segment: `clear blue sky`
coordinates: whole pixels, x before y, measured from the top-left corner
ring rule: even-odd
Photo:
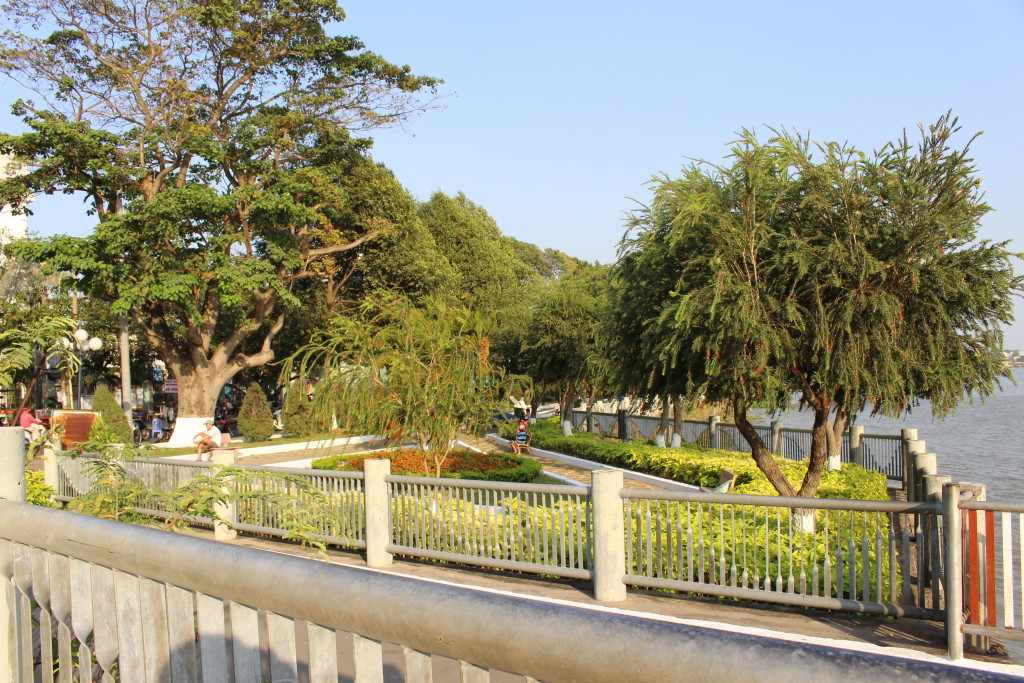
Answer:
[[[1024,125],[1024,3],[1014,0],[998,2],[724,3],[637,0],[630,4],[572,0],[525,0],[519,3],[389,0],[343,1],[348,17],[337,32],[360,36],[368,47],[394,62],[411,64],[415,72],[445,78],[445,110],[428,112],[399,130],[377,131],[374,157],[392,168],[401,182],[422,200],[438,189],[450,194],[462,191],[494,217],[505,234],[590,260],[614,261],[625,213],[647,197],[646,181],[655,173],[676,173],[689,157],[719,160],[738,129],[768,125],[796,128],[819,140],[839,139],[869,150],[952,109],[969,133],[985,131],[972,150],[993,212],[985,220],[982,236],[997,240],[1016,238],[1024,211]],[[51,212],[40,201],[31,227],[42,234],[68,230],[77,204],[56,201]],[[1019,322],[1007,332],[1007,348],[1024,348],[1024,305],[1017,306]]]

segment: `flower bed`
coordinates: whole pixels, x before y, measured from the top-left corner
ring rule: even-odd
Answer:
[[[540,472],[541,466],[537,461],[509,454],[496,452],[484,453],[468,450],[455,450],[450,453],[442,465],[441,476],[447,478],[513,482],[532,482]],[[315,469],[326,469],[348,471],[362,471],[364,460],[385,457],[391,459],[391,470],[393,474],[416,476],[434,476],[434,464],[429,458],[425,459],[422,451],[408,447],[382,452],[351,456],[340,455],[314,460],[310,466]]]

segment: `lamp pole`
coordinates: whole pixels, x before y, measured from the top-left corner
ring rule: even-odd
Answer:
[[[74,333],[79,360],[77,382],[77,397],[75,403],[76,409],[82,409],[82,363],[84,359],[84,353],[86,350],[93,351],[97,351],[102,348],[102,340],[96,337],[90,337],[87,331],[83,328],[77,328]]]

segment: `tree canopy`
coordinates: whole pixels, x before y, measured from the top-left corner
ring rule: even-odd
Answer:
[[[25,134],[0,136],[0,149],[26,161],[31,171],[0,183],[0,200],[19,208],[32,192],[82,193],[100,222],[87,238],[60,237],[18,245],[19,255],[74,275],[76,289],[133,317],[182,387],[179,416],[210,415],[220,387],[237,372],[272,360],[272,342],[298,282],[328,272],[313,265],[318,261],[351,250],[387,231],[387,222],[364,214],[352,221],[346,189],[366,166],[367,142],[353,139],[349,132],[397,122],[431,104],[417,93],[434,91],[439,80],[415,75],[369,51],[355,38],[328,35],[326,26],[345,17],[333,1],[303,0],[286,4],[260,0],[251,3],[178,1],[155,3],[122,0],[66,4],[48,0],[14,0],[6,6],[21,32],[7,31],[0,57],[0,71],[38,93],[40,102],[22,101],[14,106],[31,130]],[[55,29],[44,36],[33,32],[39,20]],[[252,349],[242,345],[251,337],[262,339]]]
[[[781,494],[813,496],[821,476],[829,440],[862,408],[896,417],[927,398],[938,415],[945,414],[966,396],[988,396],[1005,376],[1000,327],[1012,321],[1012,298],[1022,293],[1022,279],[1014,273],[1008,244],[977,239],[980,220],[988,211],[969,152],[971,138],[958,148],[951,145],[959,123],[950,114],[922,130],[916,145],[905,135],[870,155],[839,143],[816,144],[803,136],[777,132],[764,144],[746,130],[731,150],[729,165],[691,164],[679,178],[656,178],[651,205],[637,212],[621,249],[616,320],[623,323],[620,344],[647,388],[661,382],[689,396],[729,402],[755,460]],[[746,416],[750,406],[785,407],[794,393],[815,415],[810,467],[798,493],[786,481]]]

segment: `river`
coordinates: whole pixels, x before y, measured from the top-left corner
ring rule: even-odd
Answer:
[[[966,481],[986,484],[988,501],[1019,504],[1024,501],[1024,391],[1024,367],[1012,370],[1017,384],[1004,380],[1002,390],[982,402],[976,399],[973,404],[966,401],[951,415],[940,421],[932,416],[930,404],[925,401],[910,414],[899,419],[860,415],[858,421],[868,434],[899,434],[901,428],[918,428],[918,438],[925,441],[927,451],[937,453],[938,473],[950,475],[954,481]],[[809,428],[813,417],[808,412],[788,411],[781,418],[788,427]]]

